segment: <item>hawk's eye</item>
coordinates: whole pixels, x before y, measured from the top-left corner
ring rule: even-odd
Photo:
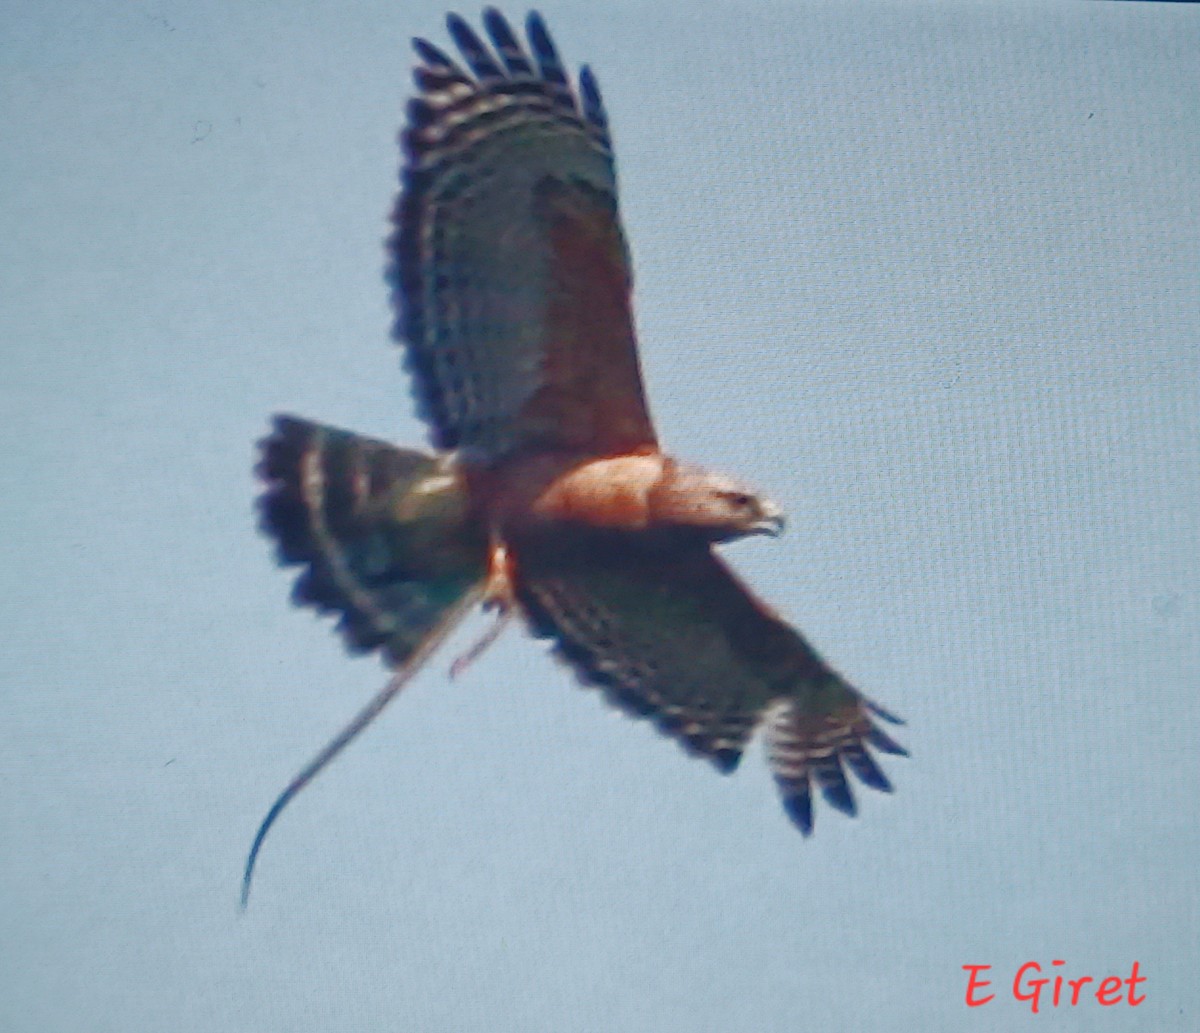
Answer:
[[[733,505],[738,508],[747,508],[752,504],[753,498],[746,494],[732,494],[729,498]]]

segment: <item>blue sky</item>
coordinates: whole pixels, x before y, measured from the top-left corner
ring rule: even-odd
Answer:
[[[648,393],[663,439],[676,454],[745,476],[788,507],[789,534],[725,551],[745,577],[862,689],[905,717],[910,760],[887,759],[896,795],[864,794],[856,821],[822,810],[810,842],[786,821],[758,750],[727,780],[584,690],[536,643],[512,631],[460,681],[447,681],[447,662],[485,625],[473,621],[362,740],[291,808],[266,844],[249,913],[235,910],[241,865],[255,826],[278,789],[386,678],[375,660],[348,660],[328,625],[295,608],[253,521],[253,443],[282,410],[414,445],[424,439],[388,329],[381,243],[399,164],[394,139],[409,90],[410,35],[446,42],[440,4],[334,3],[51,3],[5,7],[0,155],[1,455],[0,600],[0,1029],[24,1031],[578,1031],[1013,1030],[1031,1019],[1009,989],[1019,964],[1065,958],[1069,977],[1144,974],[1145,1005],[1043,1010],[1042,1030],[1189,1030],[1200,1021],[1200,820],[1200,350],[1200,23],[1189,5],[553,4],[542,9],[566,61],[595,68],[613,120]],[[992,964],[997,1000],[968,1012],[963,964]]]

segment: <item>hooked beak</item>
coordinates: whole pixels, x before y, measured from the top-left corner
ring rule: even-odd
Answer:
[[[772,537],[777,537],[782,534],[786,526],[786,517],[783,511],[773,503],[764,501],[760,507],[759,518],[750,528],[750,533],[768,535]]]

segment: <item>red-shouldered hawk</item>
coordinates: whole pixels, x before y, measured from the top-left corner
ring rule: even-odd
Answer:
[[[420,454],[292,417],[279,417],[262,450],[262,526],[277,540],[280,562],[301,566],[295,601],[341,616],[339,626],[351,649],[380,652],[398,673],[358,717],[289,785],[263,822],[247,863],[244,895],[263,836],[290,798],[375,716],[472,605],[480,600],[525,617],[535,634],[556,640],[558,652],[581,677],[628,713],[643,717],[724,772],[733,770],[754,730],[764,727],[770,764],[789,814],[805,835],[812,831],[812,784],[839,811],[856,811],[846,768],[869,787],[892,789],[868,749],[905,753],[872,719],[897,720],[853,689],[794,630],[747,590],[714,551],[714,544],[783,527],[780,509],[736,481],[677,461],[660,451],[644,397],[632,321],[630,257],[619,219],[614,161],[605,109],[595,79],[585,66],[574,89],[539,15],[528,16],[528,50],[496,10],[482,16],[490,46],[455,14],[447,22],[466,67],[424,40],[413,41],[420,60],[403,140],[407,159],[389,249],[397,338],[404,343],[421,415],[429,424],[436,455]]]

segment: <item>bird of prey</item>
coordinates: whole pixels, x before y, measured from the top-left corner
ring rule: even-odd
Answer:
[[[730,477],[680,461],[662,452],[646,405],[632,321],[630,256],[619,217],[615,166],[608,121],[596,80],[585,65],[573,85],[539,14],[529,14],[524,43],[498,11],[483,13],[487,42],[456,14],[446,20],[462,61],[417,38],[416,90],[402,136],[405,161],[388,250],[396,339],[403,344],[420,415],[429,425],[433,454],[408,450],[294,417],[279,415],[261,447],[261,526],[275,540],[281,564],[300,566],[294,601],[334,615],[350,650],[379,653],[397,672],[375,699],[288,786],[263,821],[246,865],[243,899],[265,834],[287,802],[382,710],[462,617],[477,603],[519,616],[610,703],[653,724],[723,772],[733,771],[754,731],[763,729],[770,766],[789,816],[806,836],[813,826],[812,786],[840,812],[856,812],[847,772],[874,789],[892,789],[869,749],[904,754],[875,719],[898,722],[839,676],[800,635],[746,588],[713,549],[716,544],[783,528],[777,505]]]

